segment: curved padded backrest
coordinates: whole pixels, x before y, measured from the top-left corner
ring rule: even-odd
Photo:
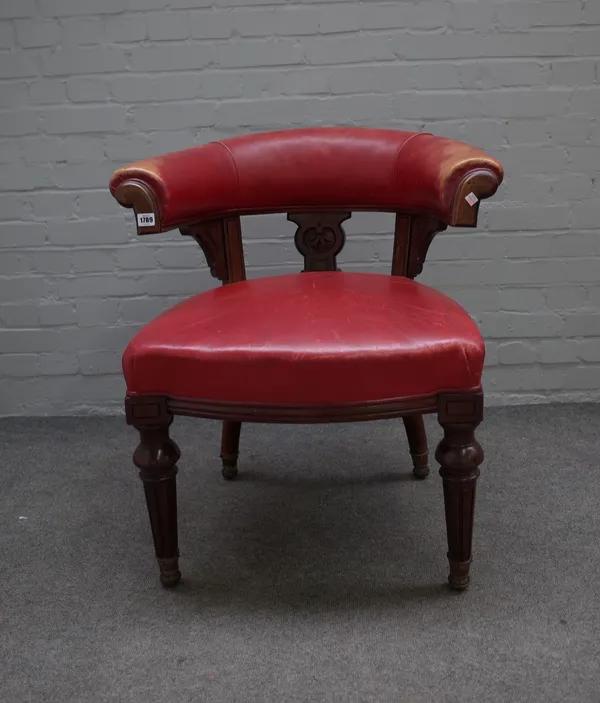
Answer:
[[[448,224],[475,225],[478,200],[492,196],[504,176],[501,165],[483,152],[463,143],[427,134],[375,129],[331,127],[283,131],[243,136],[137,162],[116,171],[111,180],[111,191],[121,204],[136,209],[139,233],[163,231],[224,215],[319,209],[333,209],[425,212],[438,217]],[[145,213],[155,217],[140,220],[139,215]]]

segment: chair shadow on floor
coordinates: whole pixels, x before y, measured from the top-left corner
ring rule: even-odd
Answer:
[[[299,486],[323,488],[339,486],[341,487],[383,484],[393,484],[407,482],[412,483],[416,481],[410,470],[402,473],[390,470],[364,476],[350,478],[342,474],[338,476],[312,477],[304,475],[290,476],[291,475],[280,476],[275,472],[263,471],[256,469],[242,471],[236,478],[236,482],[262,483],[271,486]]]
[[[194,609],[245,610],[276,609],[317,613],[325,611],[330,612],[374,608],[395,608],[410,607],[433,598],[454,600],[461,597],[459,592],[451,590],[446,583],[408,584],[391,585],[387,588],[369,588],[366,584],[363,588],[315,586],[302,590],[273,590],[267,594],[262,594],[255,590],[250,591],[229,581],[220,584],[215,582],[203,583],[193,578],[183,577],[172,599],[181,603],[182,607]]]
[[[181,504],[182,581],[174,592],[175,600],[198,608],[215,607],[304,609],[311,611],[377,607],[399,607],[434,597],[452,597],[446,586],[445,536],[441,487],[436,491],[439,504],[434,521],[429,518],[431,493],[426,484],[415,480],[408,465],[389,470],[363,474],[354,467],[349,473],[281,472],[264,464],[264,458],[248,456],[248,460],[235,482],[215,486],[224,502],[203,519],[198,496],[185,495]],[[414,485],[416,490],[393,490],[399,484]],[[373,466],[387,465],[389,457],[383,458]],[[417,506],[410,496],[418,498]]]

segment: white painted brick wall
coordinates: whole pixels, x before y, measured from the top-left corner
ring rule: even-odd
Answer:
[[[600,0],[436,0],[379,2],[259,0],[0,0],[0,415],[108,411],[121,407],[124,388],[120,373],[120,353],[139,326],[181,298],[214,285],[198,247],[175,233],[135,240],[130,213],[121,210],[106,191],[112,169],[131,160],[246,132],[305,125],[342,124],[424,130],[470,142],[501,158],[508,176],[496,199],[484,204],[480,231],[455,230],[436,238],[422,280],[456,297],[478,321],[488,342],[486,389],[491,403],[596,398],[600,395]],[[293,226],[281,216],[246,220],[246,245],[250,276],[300,269],[300,260],[292,244]],[[340,261],[346,270],[388,270],[391,261],[390,216],[357,214],[348,224],[350,239]]]

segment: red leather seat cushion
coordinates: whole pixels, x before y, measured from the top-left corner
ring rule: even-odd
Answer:
[[[442,391],[479,388],[484,358],[484,343],[473,321],[457,303],[441,293],[409,279],[376,274],[325,272],[278,276],[226,285],[187,299],[156,318],[137,334],[124,353],[123,366],[129,394],[153,394],[192,399],[294,405],[362,402],[426,395]]]

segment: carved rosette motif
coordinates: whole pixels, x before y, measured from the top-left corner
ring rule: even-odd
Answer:
[[[345,240],[345,234],[341,223],[350,218],[351,212],[336,212],[289,213],[287,218],[298,225],[295,237],[295,246],[304,258],[304,271],[332,271],[337,270],[336,257],[344,246]]]

